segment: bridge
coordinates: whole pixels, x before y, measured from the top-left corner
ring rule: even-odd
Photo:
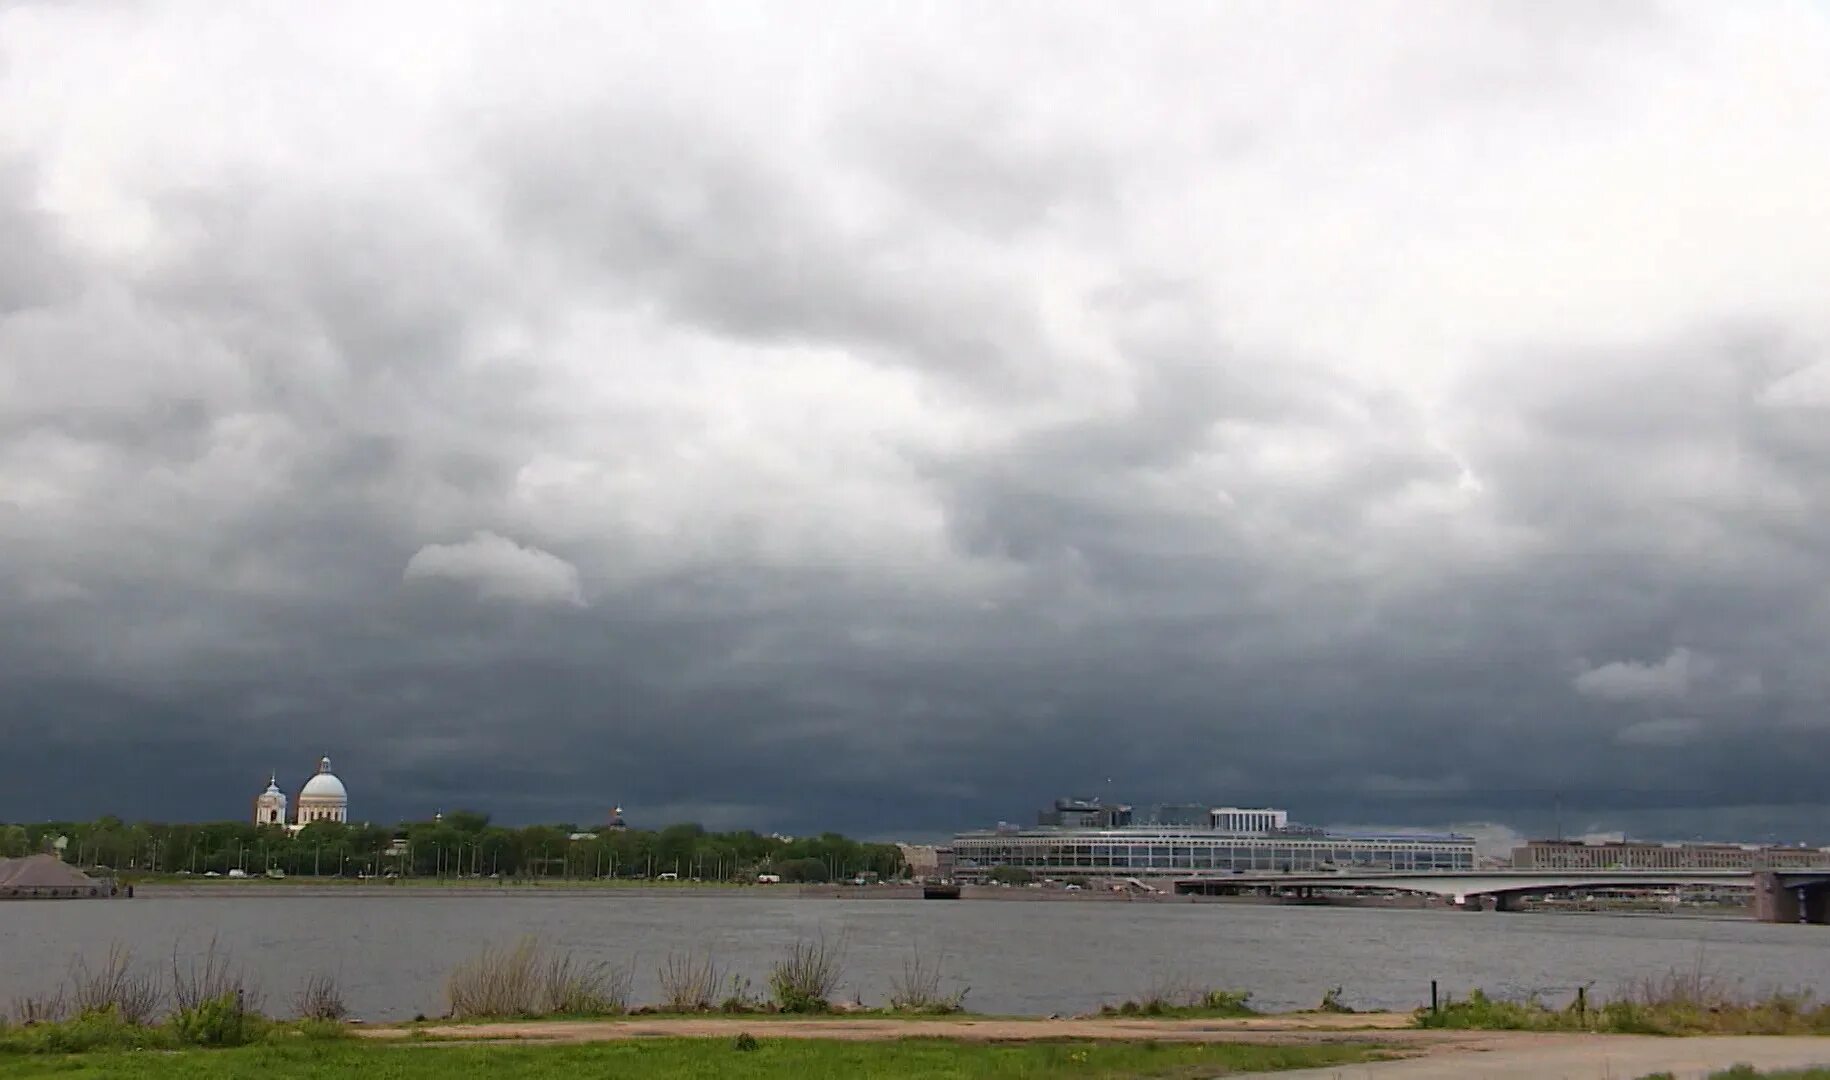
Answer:
[[[1624,889],[1722,885],[1753,888],[1755,916],[1765,922],[1830,924],[1830,867],[1822,870],[1766,871],[1721,869],[1609,870],[1352,871],[1308,874],[1249,874],[1181,879],[1173,883],[1176,894],[1219,895],[1262,889],[1292,890],[1311,895],[1315,890],[1398,891],[1438,896],[1477,911],[1491,898],[1495,911],[1517,910],[1522,897],[1579,889]]]

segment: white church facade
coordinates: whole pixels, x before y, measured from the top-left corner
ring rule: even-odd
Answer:
[[[289,820],[287,798],[277,785],[277,775],[272,775],[266,790],[256,798],[254,820],[256,825],[278,825],[296,830],[315,822],[324,821],[348,824],[348,793],[342,781],[332,772],[329,757],[322,757],[317,772],[301,788]]]

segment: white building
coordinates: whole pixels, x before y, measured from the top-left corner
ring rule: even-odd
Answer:
[[[287,799],[277,786],[277,774],[270,774],[270,781],[268,787],[255,801],[255,825],[276,825],[283,826],[287,824]]]
[[[301,827],[319,821],[331,821],[342,824],[348,821],[348,796],[346,788],[339,778],[332,773],[330,759],[324,756],[320,761],[318,772],[306,782],[297,798],[296,825]]]
[[[1283,810],[1264,808],[1215,807],[1209,810],[1209,827],[1215,831],[1242,834],[1255,834],[1279,831],[1288,827],[1288,813]]]
[[[288,798],[278,787],[276,775],[271,775],[267,789],[255,799],[254,820],[256,825],[285,827],[296,831],[314,822],[325,821],[348,824],[348,793],[340,779],[332,773],[329,757],[320,758],[318,770],[303,786],[296,801],[293,816],[288,816]]]

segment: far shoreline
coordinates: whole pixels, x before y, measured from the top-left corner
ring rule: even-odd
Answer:
[[[924,900],[920,884],[846,885],[531,879],[527,880],[427,879],[364,880],[296,878],[280,879],[234,879],[131,881],[134,899],[359,898],[440,898],[540,896],[581,898],[652,897],[849,901]],[[966,885],[957,900],[936,900],[931,903],[978,902],[1023,902],[1333,908],[1456,912],[1452,905],[1425,896],[1349,896],[1303,899],[1258,895],[1218,896]],[[1690,911],[1649,910],[1635,905],[1616,908],[1532,907],[1515,914],[1611,916],[1691,921],[1749,921],[1752,914],[1732,908]]]

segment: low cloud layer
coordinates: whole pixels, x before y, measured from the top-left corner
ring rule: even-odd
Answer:
[[[1067,791],[1286,805],[1303,821],[1490,822],[1525,833],[1572,828],[1823,840],[1830,556],[1830,17],[1817,5],[1361,6],[1321,14],[1283,5],[891,9],[496,5],[0,4],[0,722],[0,815],[241,816],[273,766],[301,781],[320,753],[336,759],[362,817],[477,806],[508,820],[699,817],[709,824],[920,835],[1010,818]]]

